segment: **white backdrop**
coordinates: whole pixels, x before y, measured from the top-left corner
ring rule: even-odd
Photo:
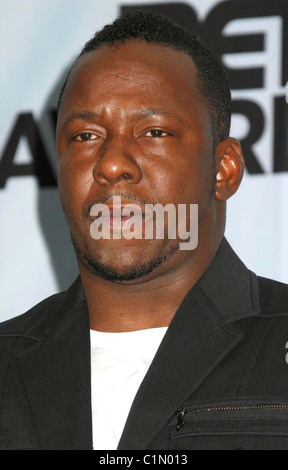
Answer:
[[[155,4],[165,6],[184,8],[182,2],[157,1],[79,0],[0,0],[0,71],[1,93],[0,134],[0,252],[1,256],[0,275],[1,297],[0,321],[22,313],[42,299],[69,286],[77,274],[77,265],[60,205],[53,175],[58,172],[53,137],[53,115],[50,111],[55,108],[58,91],[69,66],[87,40],[100,28],[119,14],[121,6]],[[214,37],[214,44],[227,44],[222,59],[233,75],[234,87],[232,94],[235,103],[231,135],[240,139],[248,153],[247,158],[248,166],[240,191],[229,201],[226,237],[250,269],[261,275],[288,283],[288,189],[287,106],[285,102],[285,76],[284,61],[288,59],[286,28],[287,18],[283,17],[287,0],[272,0],[267,12],[267,0],[249,0],[251,17],[247,17],[247,0],[186,0],[185,4],[202,25],[208,17],[216,29],[223,19],[220,42]],[[217,17],[213,19],[211,15],[220,4],[226,4]],[[37,173],[38,161],[46,164],[43,175]],[[247,85],[243,74],[253,79],[253,83]],[[30,166],[36,162],[36,170]],[[248,71],[258,68],[258,72]]]

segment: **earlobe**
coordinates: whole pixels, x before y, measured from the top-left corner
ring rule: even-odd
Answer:
[[[225,201],[231,197],[237,190],[241,182],[243,176],[245,163],[240,144],[235,138],[229,138],[217,144],[215,153],[216,163],[216,187],[215,196],[218,201]]]

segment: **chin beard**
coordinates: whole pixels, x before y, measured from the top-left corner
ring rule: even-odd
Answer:
[[[158,255],[149,262],[130,267],[130,268],[123,270],[104,264],[80,250],[75,240],[71,235],[72,242],[78,258],[91,273],[111,282],[120,282],[138,280],[148,275],[165,262],[178,251],[179,245],[171,247],[168,252]]]

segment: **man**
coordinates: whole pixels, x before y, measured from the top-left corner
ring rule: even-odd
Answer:
[[[288,288],[284,284],[257,277],[243,265],[224,238],[226,202],[236,191],[242,179],[244,163],[239,143],[229,136],[230,118],[230,89],[223,69],[200,41],[166,19],[138,12],[119,19],[98,33],[86,45],[73,65],[60,96],[57,130],[60,194],[79,264],[80,276],[68,291],[46,299],[26,314],[2,324],[0,329],[1,373],[1,404],[0,441],[2,449],[236,449],[288,448],[288,366],[285,360],[288,337]],[[169,236],[169,220],[164,217],[163,237],[158,237],[154,225],[156,207],[167,208],[170,203],[178,216],[181,208],[198,207],[197,243],[185,247],[195,231],[192,211],[186,210],[184,220],[176,219],[176,236]],[[151,237],[136,236],[150,225],[154,226]],[[132,219],[131,204],[140,208],[140,217]],[[184,238],[181,223],[189,234]]]

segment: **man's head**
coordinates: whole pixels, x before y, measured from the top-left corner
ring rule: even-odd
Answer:
[[[191,269],[191,260],[200,265],[215,252],[223,235],[225,223],[225,202],[237,189],[242,177],[243,163],[240,146],[235,139],[228,138],[230,122],[230,93],[224,72],[214,57],[198,40],[165,19],[139,13],[116,21],[113,25],[107,26],[86,44],[71,70],[61,96],[57,129],[57,144],[60,164],[59,185],[62,204],[67,217],[81,269],[97,274],[112,281],[128,281],[153,278],[174,270]],[[166,228],[164,239],[108,239],[94,240],[91,236],[91,207],[102,202],[110,207],[114,196],[121,196],[124,208],[129,203],[137,203],[144,210],[146,205],[185,205],[188,209],[186,222],[189,226],[189,204],[199,204],[199,247],[191,253],[179,252],[179,238],[169,239]]]

